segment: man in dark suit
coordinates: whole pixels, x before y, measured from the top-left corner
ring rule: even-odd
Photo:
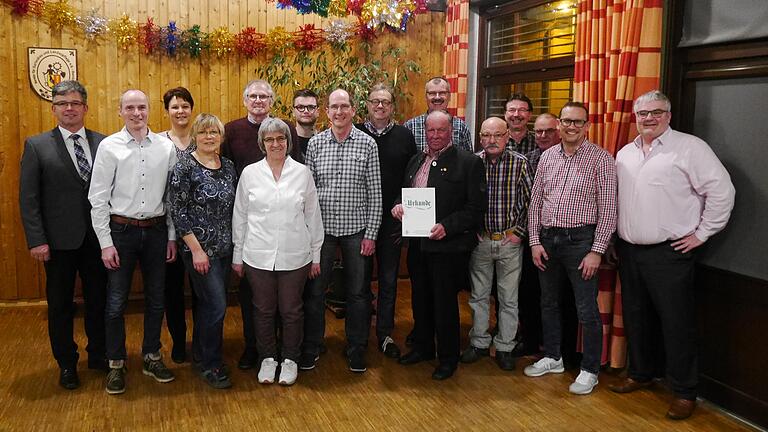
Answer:
[[[99,144],[105,136],[84,128],[84,117],[88,110],[86,89],[77,81],[63,81],[53,88],[52,111],[57,120],[57,128],[26,139],[21,163],[20,186],[20,209],[28,246],[33,259],[44,263],[46,274],[46,296],[48,304],[48,331],[53,354],[60,367],[60,386],[71,390],[80,386],[76,368],[79,355],[73,337],[73,320],[75,312],[73,301],[76,274],[80,275],[85,303],[85,329],[88,339],[88,368],[106,370],[104,315],[106,280],[106,272],[101,260],[101,251],[91,223],[89,202],[87,197],[92,164]]]
[[[399,363],[408,365],[435,358],[435,337],[439,364],[431,376],[436,380],[443,380],[453,376],[459,361],[460,322],[457,296],[462,281],[466,280],[468,262],[470,254],[477,244],[477,234],[482,226],[484,212],[487,206],[485,169],[481,158],[452,146],[452,116],[444,111],[433,111],[425,118],[427,145],[424,152],[413,156],[407,165],[404,187],[435,187],[436,222],[427,238],[413,238],[409,240],[408,267],[412,285],[412,302],[414,321],[414,342],[412,351],[401,357]],[[401,220],[403,215],[403,206],[397,203],[391,212],[394,217]]]

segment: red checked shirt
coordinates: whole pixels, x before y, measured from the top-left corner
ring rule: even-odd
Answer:
[[[596,225],[594,240],[591,250],[600,254],[604,253],[616,228],[617,208],[617,182],[614,158],[605,150],[585,139],[574,155],[569,155],[564,152],[561,144],[550,148],[543,153],[539,162],[535,178],[529,210],[529,235],[531,246],[540,245],[539,234],[542,228],[571,228],[589,225]]]

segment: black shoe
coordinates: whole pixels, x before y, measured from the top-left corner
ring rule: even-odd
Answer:
[[[89,357],[88,362],[88,369],[95,370],[100,370],[106,372],[110,371],[109,365],[107,360],[102,358],[90,359]]]
[[[390,336],[387,336],[379,341],[379,351],[383,353],[386,357],[396,359],[400,358],[401,352],[399,348],[394,341]]]
[[[143,363],[143,367],[142,374],[153,377],[157,382],[166,383],[173,381],[175,378],[174,374],[168,369],[160,358],[156,360],[151,359],[149,355],[145,355]]]
[[[434,354],[430,355],[426,355],[419,352],[415,350],[413,350],[399,358],[398,363],[402,365],[410,365],[425,361],[433,360],[435,358]]]
[[[106,392],[112,395],[125,393],[125,376],[126,370],[125,366],[120,368],[111,368],[106,378]]]
[[[471,345],[461,354],[460,361],[463,363],[473,363],[479,360],[480,358],[489,356],[489,348],[478,348]]]
[[[311,370],[315,368],[317,360],[319,360],[319,355],[311,353],[306,352],[301,354],[298,364],[299,369],[305,371]]]
[[[412,347],[413,346],[415,337],[414,338],[414,333],[412,330],[406,337],[405,341],[405,345],[408,347]]]
[[[185,343],[174,343],[171,354],[171,358],[173,362],[177,364],[183,364],[186,360],[186,356]]]
[[[365,349],[361,348],[353,348],[347,355],[348,367],[350,371],[357,373],[361,373],[366,372],[367,368],[365,358]]]
[[[77,389],[80,385],[80,383],[76,368],[62,368],[60,371],[60,375],[59,382],[60,386],[68,390],[72,390]]]
[[[239,369],[244,370],[248,370],[254,368],[258,364],[260,364],[257,350],[254,348],[246,348],[240,358],[237,365]]]
[[[449,378],[453,375],[456,370],[456,366],[449,364],[440,364],[434,371],[432,375],[432,379],[437,380],[444,380]]]
[[[507,371],[513,371],[515,368],[515,358],[511,352],[499,351],[497,350],[495,354],[495,360],[500,369]]]
[[[205,380],[207,384],[214,388],[219,389],[226,389],[232,387],[232,384],[226,372],[221,368],[217,369],[211,369],[201,372],[201,377]]]
[[[528,355],[533,354],[523,342],[518,342],[515,346],[511,352],[512,357],[517,358]]]

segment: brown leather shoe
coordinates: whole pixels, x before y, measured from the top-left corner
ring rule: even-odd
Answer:
[[[642,382],[637,381],[629,377],[623,378],[623,380],[613,384],[609,384],[608,387],[611,391],[618,393],[629,393],[637,390],[643,388],[650,386],[652,383],[652,381]]]
[[[680,420],[685,419],[691,416],[696,406],[696,400],[690,400],[677,398],[673,400],[667,413],[667,417],[674,420]]]

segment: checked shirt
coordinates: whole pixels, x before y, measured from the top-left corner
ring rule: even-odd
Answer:
[[[468,127],[465,122],[457,117],[452,117],[452,143],[455,147],[463,149],[470,152],[474,152],[474,147],[472,141],[471,134]],[[417,152],[423,152],[427,146],[426,130],[425,123],[427,114],[423,114],[406,121],[403,125],[411,131],[414,136],[417,148]]]

